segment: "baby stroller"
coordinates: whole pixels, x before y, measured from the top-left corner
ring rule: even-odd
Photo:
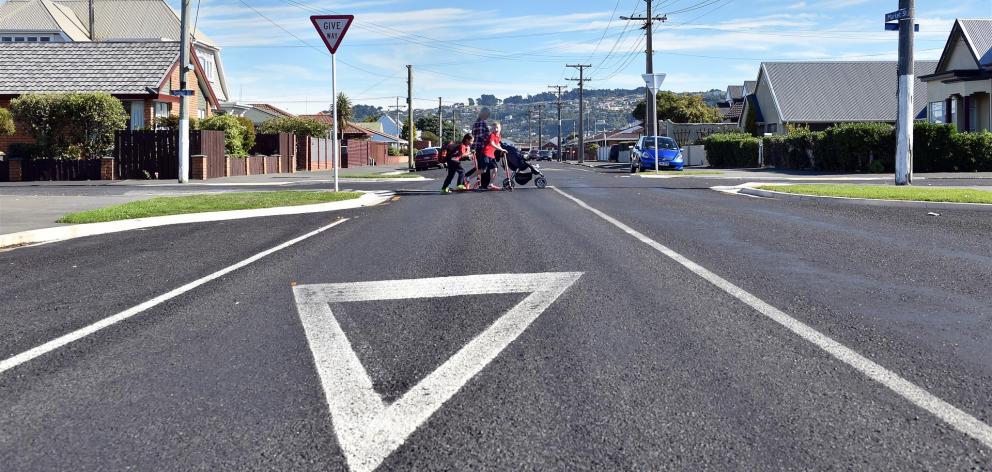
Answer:
[[[536,187],[542,189],[546,187],[547,181],[544,174],[540,172],[537,166],[531,165],[519,150],[510,144],[502,146],[507,150],[504,166],[509,168],[504,172],[506,176],[503,182],[503,188],[512,190],[514,184],[519,185],[526,185],[533,179]]]

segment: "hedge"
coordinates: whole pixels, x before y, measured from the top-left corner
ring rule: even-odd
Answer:
[[[38,157],[65,158],[98,158],[108,154],[113,147],[115,131],[125,127],[127,118],[121,101],[106,93],[74,93],[52,94],[26,94],[12,100],[10,107],[16,121],[25,125],[23,132],[34,138],[38,146]]]
[[[709,136],[702,141],[707,151],[707,159],[712,167],[720,168],[741,167],[756,167],[758,163],[758,155],[759,139],[744,133],[717,133]]]
[[[245,145],[250,142],[254,144],[255,136],[248,136],[249,130],[238,117],[231,115],[215,115],[201,120],[199,124],[201,130],[217,130],[225,132],[225,148],[228,155],[239,157],[243,157],[247,156],[250,149]]]
[[[834,126],[823,132],[813,132],[802,128],[790,130],[787,136],[763,137],[765,166],[786,169],[811,169],[842,172],[893,172],[896,147],[895,131],[891,125],[874,123],[857,123]],[[958,133],[953,126],[916,122],[914,126],[914,172],[953,172],[992,171],[992,133],[986,131],[975,133]],[[751,146],[758,139],[746,134],[721,134],[706,139],[707,157],[713,167],[749,167],[753,165],[749,159]]]

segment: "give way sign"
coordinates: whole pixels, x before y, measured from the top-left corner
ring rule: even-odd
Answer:
[[[335,54],[350,25],[354,19],[354,15],[315,15],[310,17],[312,22],[331,54]]]

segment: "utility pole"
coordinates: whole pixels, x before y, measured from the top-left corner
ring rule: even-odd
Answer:
[[[97,39],[95,29],[95,6],[94,4],[95,0],[89,0],[88,5],[88,9],[89,19],[88,23],[89,31],[89,37],[91,41],[95,42]],[[183,5],[185,6],[185,1]]]
[[[179,56],[179,87],[181,91],[179,98],[178,174],[178,183],[188,183],[189,175],[189,155],[190,149],[188,100],[185,94],[187,87],[187,81],[186,77],[189,69],[190,38],[189,23],[189,0],[182,0],[181,7],[181,29],[180,34],[181,38]]]
[[[415,130],[415,126],[413,120],[413,74],[412,65],[407,65],[408,77],[408,93],[407,102],[409,126],[408,131],[408,140],[409,144],[408,149],[408,169],[411,173],[416,171],[414,158],[415,152],[414,148]]]
[[[633,21],[644,21],[645,25],[641,28],[646,31],[646,74],[653,74],[653,23],[656,21],[665,22],[668,20],[667,16],[652,16],[652,0],[645,0],[646,6],[646,15],[643,17],[621,17],[622,20]],[[646,135],[647,130],[652,129],[657,119],[657,106],[656,97],[646,90],[645,115],[644,130]]]
[[[566,80],[578,82],[579,86],[579,116],[578,145],[577,162],[581,163],[584,162],[584,146],[585,142],[584,137],[584,115],[585,111],[584,102],[584,83],[589,80],[584,77],[584,72],[586,68],[591,68],[591,65],[566,65],[570,68],[575,68],[579,70],[579,79],[572,78]]]
[[[527,145],[529,148],[532,147],[531,131],[531,127],[533,119],[533,107],[528,108],[528,117],[526,129],[527,137]]]
[[[562,120],[561,116],[562,108],[562,98],[561,100],[562,91],[567,87],[559,85],[553,85],[548,87],[557,90],[557,102],[556,100],[558,123],[558,133],[557,148],[558,160],[561,161],[562,159],[561,149],[562,143]]]
[[[538,119],[537,123],[538,127],[538,151],[543,147],[543,114],[544,104],[541,104],[536,107],[538,111]]]
[[[438,146],[441,147],[445,145],[443,129],[442,108],[442,97],[439,97],[438,115],[439,131],[439,141]]]
[[[911,185],[912,181],[914,110],[914,83],[915,79],[914,50],[915,0],[899,0],[899,9],[907,12],[898,22],[899,28],[898,69],[898,105],[897,128],[897,152],[895,166],[895,185]]]

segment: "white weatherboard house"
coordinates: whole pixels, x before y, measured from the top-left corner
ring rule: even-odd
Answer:
[[[0,42],[21,43],[156,41],[180,41],[180,19],[174,10],[163,0],[92,0],[94,14],[91,22],[90,14],[90,0],[8,0],[0,4]],[[228,101],[229,93],[218,46],[199,31],[193,31],[193,46],[204,73],[220,102]]]
[[[932,122],[953,124],[959,131],[969,131],[992,130],[992,19],[980,19],[974,20],[960,19],[955,22],[936,69],[932,74],[920,78],[928,83],[929,107],[929,118]]]

